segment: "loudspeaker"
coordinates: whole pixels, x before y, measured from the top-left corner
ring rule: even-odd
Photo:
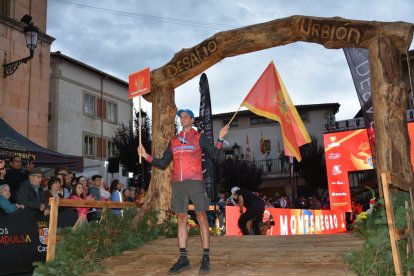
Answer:
[[[118,173],[119,171],[119,159],[115,158],[109,158],[108,161],[108,167],[107,169],[108,173]]]

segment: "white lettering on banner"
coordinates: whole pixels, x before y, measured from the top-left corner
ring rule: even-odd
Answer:
[[[325,216],[324,221],[324,225],[325,223],[326,230],[330,230],[329,225],[329,217],[327,216]]]
[[[0,228],[0,235],[8,235],[9,231],[8,233],[8,228]]]
[[[292,215],[291,214],[289,218],[288,215],[279,215],[280,223],[280,235],[293,235],[298,234],[300,235],[315,234],[315,232],[322,232],[326,230],[331,230],[338,229],[339,225],[338,218],[336,214],[317,215],[311,214],[298,215],[298,216]],[[342,223],[340,226],[343,230],[345,227],[345,223],[344,225],[342,214],[341,215]]]
[[[290,220],[290,224],[291,232],[293,235],[296,234],[296,218],[295,216],[291,216]]]
[[[302,218],[303,218],[304,224],[304,234],[308,234],[309,232],[309,217],[306,213]]]
[[[329,159],[335,160],[340,158],[341,157],[341,153],[330,153],[328,156]]]
[[[288,230],[288,226],[287,217],[286,215],[284,216],[281,215],[280,218],[280,234],[283,235],[289,235]]]
[[[304,231],[304,223],[303,214],[302,216],[298,216],[298,234],[305,234]]]
[[[360,76],[365,76],[370,74],[370,70],[369,65],[364,67],[362,66],[368,63],[370,61],[368,60],[365,61],[355,67],[357,74]],[[359,69],[361,68],[361,69],[365,68],[366,69],[365,72],[361,72],[363,71]]]
[[[314,216],[312,215],[310,215],[310,227],[311,233],[314,233],[315,232],[314,225]]]
[[[329,215],[330,229],[333,229],[333,224],[332,215]]]
[[[347,196],[347,193],[346,192],[338,193],[332,192],[331,195],[334,196]]]
[[[326,230],[325,229],[324,224],[323,215],[320,215],[321,230],[322,231]]]
[[[332,169],[332,175],[337,175],[342,173],[341,166],[342,165],[334,165]]]
[[[345,183],[342,181],[332,181],[331,184],[336,185],[341,185]]]
[[[39,246],[37,248],[38,252],[47,252],[47,247]]]
[[[315,218],[315,231],[321,231],[320,217],[316,215]]]

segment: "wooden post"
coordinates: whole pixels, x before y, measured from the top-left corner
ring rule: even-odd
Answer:
[[[55,256],[56,238],[57,227],[58,211],[59,199],[54,199],[56,198],[53,197],[49,198],[50,212],[49,224],[48,233],[47,250],[46,261],[54,260]]]
[[[401,258],[399,251],[397,238],[395,232],[395,225],[394,227],[395,222],[393,210],[392,201],[391,195],[389,189],[389,185],[391,181],[389,174],[383,173],[381,175],[383,192],[384,196],[385,206],[389,231],[390,240],[393,257],[394,267],[396,275],[402,275],[403,271],[402,269]]]
[[[139,137],[139,141],[138,145],[141,146],[142,144],[142,124],[141,107],[141,101],[142,95],[138,96],[139,102],[139,116],[138,121],[139,127],[138,125]],[[142,164],[142,157],[143,156],[139,155],[139,164]]]
[[[411,185],[413,185],[414,181],[410,157],[410,147],[408,135],[406,116],[406,111],[408,104],[408,91],[403,79],[401,53],[388,37],[379,36],[375,42],[370,45],[369,50],[371,77],[372,95],[372,99],[374,114],[376,149],[376,155],[378,175],[388,172],[395,174]]]
[[[175,123],[176,111],[177,109],[174,102],[174,89],[170,87],[159,87],[150,93],[153,101],[152,112],[152,155],[156,157],[161,157],[171,139],[175,134]],[[150,210],[158,209],[161,210],[169,210],[170,208],[171,184],[172,174],[170,165],[164,171],[156,167],[152,167],[151,176],[151,181],[147,193],[145,202],[133,222],[136,223],[143,217],[141,213]],[[162,212],[161,214],[160,221],[163,218],[164,212]]]

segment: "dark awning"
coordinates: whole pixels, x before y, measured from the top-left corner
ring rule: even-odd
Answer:
[[[58,166],[67,166],[70,170],[77,171],[83,171],[83,158],[80,156],[75,156],[63,154],[46,149],[31,141],[16,131],[11,127],[2,119],[0,117],[0,159],[9,159],[16,155],[20,156],[23,160],[28,161],[31,157],[34,159],[36,167],[50,168],[54,168]]]

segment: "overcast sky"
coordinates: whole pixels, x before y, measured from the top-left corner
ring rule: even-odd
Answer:
[[[349,0],[345,1],[323,0],[307,1],[271,0],[265,1],[231,0],[175,0],[171,1],[151,0],[48,0],[47,34],[57,39],[52,43],[52,51],[60,51],[64,54],[128,82],[128,75],[147,67],[154,69],[161,67],[169,62],[175,54],[183,48],[190,48],[218,32],[296,15],[327,17],[339,16],[347,19],[385,21],[403,21],[414,23],[414,0]],[[209,80],[213,114],[235,111],[269,63],[273,59],[295,106],[296,105],[327,103],[340,103],[340,109],[336,119],[351,119],[359,109],[359,105],[351,75],[342,50],[327,49],[318,44],[297,42],[288,45],[225,59],[205,71]],[[176,89],[176,104],[178,108],[191,108],[197,116],[199,112],[199,75]],[[145,104],[144,109],[150,108]]]

